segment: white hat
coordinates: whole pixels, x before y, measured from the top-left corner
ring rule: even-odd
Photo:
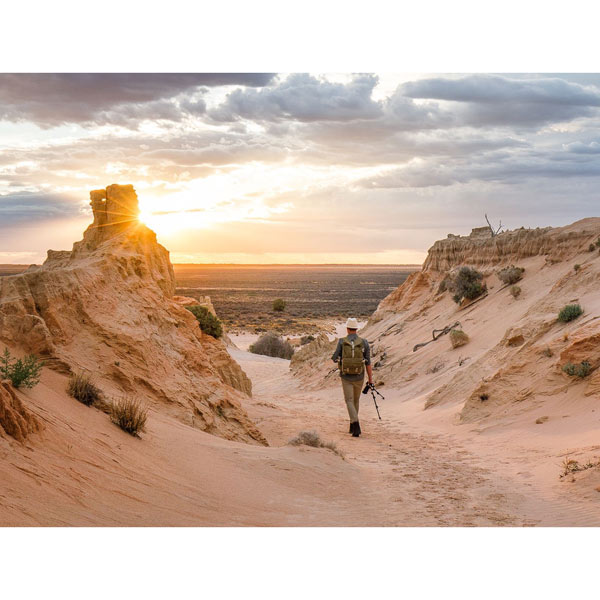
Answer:
[[[346,324],[346,328],[349,329],[358,329],[359,326],[358,321],[354,318],[351,317],[347,319]]]

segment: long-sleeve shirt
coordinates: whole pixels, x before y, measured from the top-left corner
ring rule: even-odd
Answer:
[[[370,349],[369,345],[366,339],[362,338],[363,342],[363,357],[365,366],[371,364]],[[335,352],[332,356],[332,360],[337,363],[340,359],[342,351],[342,343],[344,338],[340,338],[338,341]],[[364,377],[364,373],[356,375],[345,375],[340,372],[340,376],[349,381],[361,381]],[[347,336],[350,341],[354,340],[358,338],[357,334],[351,334]]]

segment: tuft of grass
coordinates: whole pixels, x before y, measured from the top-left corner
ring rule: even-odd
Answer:
[[[80,402],[87,406],[91,406],[102,401],[102,391],[93,383],[90,375],[81,372],[73,374],[70,378],[67,389],[68,394]]]
[[[111,421],[125,431],[134,436],[139,437],[139,432],[145,431],[145,426],[147,419],[147,407],[138,399],[125,396],[113,402],[110,411]]]
[[[574,270],[576,273],[580,270],[581,266],[580,264],[575,264],[574,266]]]
[[[521,288],[519,286],[513,285],[512,287],[511,285],[510,292],[514,299],[517,299],[521,292]]]
[[[334,442],[324,442],[316,431],[312,430],[310,431],[302,431],[295,437],[288,441],[288,445],[298,446],[303,445],[319,448],[325,448],[331,450],[343,458],[343,453],[339,450]]]
[[[489,395],[486,393],[482,393],[479,397],[482,402],[485,401],[487,401],[489,399]]]
[[[573,473],[582,471],[593,468],[600,467],[600,460],[594,461],[589,460],[583,464],[580,463],[576,460],[566,457],[561,464],[563,471],[560,475],[560,479],[561,478]]]
[[[550,347],[548,345],[542,352],[543,355],[549,358],[553,356],[553,353]]]
[[[0,356],[0,379],[9,379],[15,388],[25,387],[26,388],[31,388],[38,384],[40,379],[41,370],[45,363],[32,354],[26,356],[22,359],[14,359],[8,349],[9,348],[5,348],[4,354]]]
[[[591,243],[593,244],[590,244],[588,249],[590,253],[591,252],[594,252],[596,248],[595,244]]]
[[[570,362],[566,363],[562,368],[563,372],[571,376],[576,376],[580,378],[584,378],[590,374],[591,370],[591,364],[587,361],[583,361],[578,364],[574,364]]]
[[[452,347],[455,348],[465,345],[469,342],[469,336],[463,331],[458,329],[454,329],[450,331],[449,336]]]
[[[526,269],[512,265],[502,269],[497,273],[497,276],[504,285],[514,284],[521,280]]]
[[[582,307],[578,304],[570,304],[563,307],[560,311],[558,315],[558,320],[562,322],[569,322],[579,317],[583,312]]]

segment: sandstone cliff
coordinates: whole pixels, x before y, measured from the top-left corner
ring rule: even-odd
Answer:
[[[43,266],[32,266],[23,274],[0,278],[0,339],[17,351],[36,353],[46,359],[49,366],[65,372],[83,370],[90,372],[108,396],[128,394],[141,396],[157,409],[173,414],[190,424],[221,437],[265,443],[263,437],[246,415],[241,403],[251,392],[251,381],[227,352],[222,342],[202,333],[194,317],[177,302],[173,270],[167,250],[157,242],[155,233],[138,221],[138,199],[132,186],[113,185],[90,193],[94,220],[71,251],[49,251]]]

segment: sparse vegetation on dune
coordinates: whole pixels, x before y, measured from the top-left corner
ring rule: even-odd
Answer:
[[[220,338],[223,332],[222,325],[219,319],[209,311],[206,307],[198,305],[184,307],[191,312],[196,318],[202,331],[207,334],[215,338]]]
[[[579,317],[583,312],[582,307],[578,304],[570,304],[562,308],[558,315],[558,320],[562,322],[569,322]]]
[[[45,363],[33,354],[28,355],[21,359],[14,359],[7,347],[4,352],[0,357],[0,378],[5,379],[9,379],[15,388],[25,387],[30,389],[39,383],[41,371]]]
[[[506,285],[511,285],[516,283],[522,279],[525,270],[526,269],[512,265],[504,268],[497,272],[497,276],[500,280],[500,281]]]
[[[94,384],[90,375],[82,372],[74,374],[70,377],[67,390],[68,394],[80,402],[87,406],[91,406],[102,402],[103,398],[101,390]]]
[[[454,329],[450,331],[449,336],[452,347],[455,348],[465,345],[469,342],[469,336],[463,331],[458,329]]]
[[[600,467],[600,460],[593,461],[589,460],[585,463],[581,464],[576,460],[565,457],[561,465],[562,467],[562,473],[560,474],[560,478],[567,476],[567,475],[593,468],[597,468]]]
[[[326,448],[343,457],[343,453],[339,450],[334,442],[324,442],[316,431],[302,431],[295,437],[288,441],[288,445],[298,446],[303,445],[319,448]]]
[[[521,292],[521,288],[519,286],[513,285],[512,287],[511,285],[510,292],[514,299],[518,298]]]
[[[110,414],[112,422],[131,435],[139,437],[139,433],[145,431],[145,426],[147,419],[147,409],[141,400],[126,396],[113,401],[111,407]]]
[[[249,350],[251,353],[286,359],[289,360],[294,353],[294,347],[286,340],[285,340],[275,332],[268,332],[263,335],[254,343],[250,345]]]

